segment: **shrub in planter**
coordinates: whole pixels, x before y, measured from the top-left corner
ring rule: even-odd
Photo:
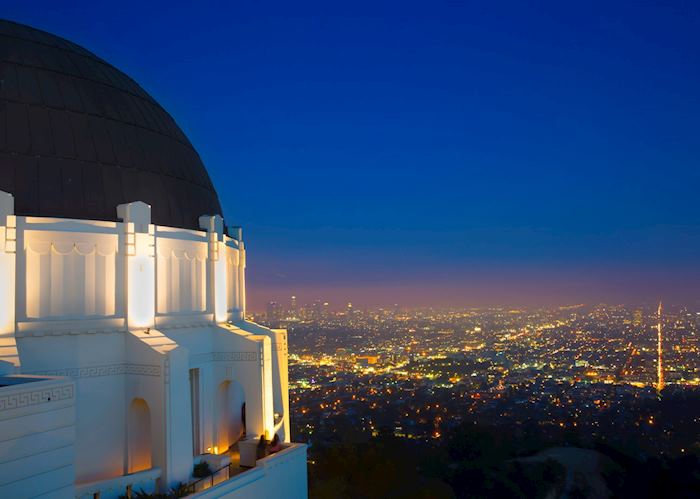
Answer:
[[[212,474],[211,470],[208,463],[204,461],[194,465],[193,474],[194,478],[203,478],[208,476]]]

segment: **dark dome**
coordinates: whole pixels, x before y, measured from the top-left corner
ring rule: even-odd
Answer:
[[[198,216],[222,214],[217,194],[198,154],[170,115],[132,79],[92,53],[65,39],[21,24],[0,20],[0,189],[14,195],[16,215],[105,220],[116,220],[116,205],[136,201],[144,201],[152,206],[152,224],[198,229]]]

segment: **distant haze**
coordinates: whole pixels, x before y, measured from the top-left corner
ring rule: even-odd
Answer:
[[[329,280],[335,279],[339,284],[335,286],[319,282],[311,283],[299,276],[297,281],[304,284],[279,285],[276,281],[295,281],[294,276],[276,276],[266,283],[266,276],[250,271],[251,278],[260,281],[248,294],[253,310],[264,310],[266,302],[273,300],[288,306],[292,295],[296,295],[298,304],[310,304],[317,300],[328,301],[331,309],[342,309],[349,301],[356,307],[392,307],[396,304],[402,307],[472,307],[495,306],[520,307],[559,306],[583,303],[590,305],[601,303],[653,306],[661,299],[669,303],[700,309],[700,272],[689,269],[687,273],[672,271],[619,270],[605,269],[569,271],[561,270],[482,269],[462,272],[458,275],[416,276],[385,277],[385,282],[365,283],[374,280],[371,276],[354,276],[346,274],[328,275]]]

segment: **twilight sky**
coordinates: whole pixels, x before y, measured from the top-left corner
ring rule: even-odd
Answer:
[[[322,297],[336,306],[348,301],[361,305],[411,305],[558,304],[578,302],[648,302],[658,299],[700,305],[700,4],[690,1],[650,1],[534,2],[511,1],[201,2],[182,9],[169,2],[91,2],[3,0],[1,16],[61,35],[81,44],[132,76],[174,116],[200,153],[217,187],[228,224],[243,225],[249,252],[249,297],[254,310],[297,293],[302,303]]]

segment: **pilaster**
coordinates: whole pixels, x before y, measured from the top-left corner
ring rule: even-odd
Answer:
[[[16,218],[14,214],[14,197],[10,194],[0,190],[0,375],[14,372],[19,365],[19,359],[15,337],[16,320],[15,322],[16,302],[15,286],[16,280],[16,243],[17,237]]]
[[[151,207],[145,203],[138,201],[117,206],[118,217],[124,221],[124,237],[121,249],[125,259],[126,279],[126,306],[127,324],[129,329],[143,329],[153,327],[155,323],[155,229],[151,222]]]
[[[229,228],[230,237],[237,241],[239,252],[238,271],[237,275],[238,281],[237,285],[238,297],[237,302],[239,307],[240,315],[237,319],[240,320],[245,320],[246,304],[246,295],[245,278],[246,258],[245,245],[242,236],[242,228],[235,226]]]
[[[207,230],[208,240],[208,275],[209,287],[208,291],[209,297],[208,302],[213,308],[215,322],[225,322],[227,317],[227,280],[226,257],[226,248],[224,238],[223,221],[222,217],[218,215],[212,216],[201,216],[199,219],[200,228]]]

